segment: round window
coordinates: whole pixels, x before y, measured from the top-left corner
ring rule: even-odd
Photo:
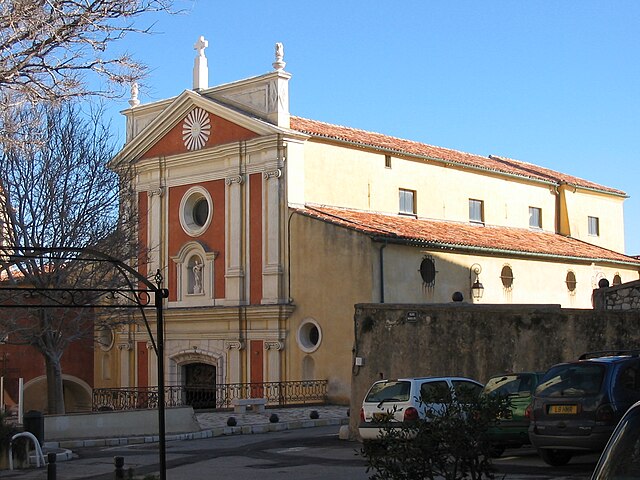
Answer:
[[[297,340],[300,347],[304,352],[310,353],[318,349],[322,339],[322,335],[320,327],[316,321],[307,318],[300,326],[298,330]]]
[[[203,187],[193,187],[186,192],[182,199],[180,209],[180,220],[183,230],[191,236],[198,236],[202,234],[209,225],[212,219],[212,201],[208,192]]]
[[[567,287],[570,292],[574,292],[576,288],[577,283],[575,273],[572,271],[568,271],[566,277],[566,283]]]

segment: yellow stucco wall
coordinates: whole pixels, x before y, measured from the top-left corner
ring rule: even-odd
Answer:
[[[385,154],[359,148],[351,148],[308,140],[303,147],[297,145],[290,150],[290,172],[297,172],[296,178],[305,180],[297,182],[292,198],[296,204],[313,203],[389,213],[399,213],[399,189],[415,190],[416,194],[416,212],[419,217],[469,222],[469,198],[484,201],[485,224],[524,228],[529,228],[529,207],[541,208],[542,215],[542,230],[556,232],[556,211],[559,205],[564,206],[564,229],[569,230],[572,236],[603,247],[622,252],[624,248],[623,197],[603,194],[582,189],[575,192],[564,186],[557,192],[555,185],[513,177],[502,176],[488,172],[444,165],[440,163],[408,158],[391,157],[391,168],[385,167]],[[601,237],[587,236],[587,219],[588,215],[600,217]]]
[[[329,380],[329,392],[332,402],[343,402],[348,391],[353,360],[352,356],[354,304],[362,302],[380,303],[380,250],[383,244],[371,241],[366,235],[294,213],[291,223],[291,265],[292,297],[296,307],[289,321],[289,332],[285,348],[287,359],[287,379],[304,379],[305,357],[310,357],[315,368],[313,378]],[[460,291],[467,303],[490,304],[555,304],[567,308],[592,309],[592,292],[601,278],[607,278],[611,283],[615,274],[620,275],[622,282],[638,280],[637,269],[620,265],[602,265],[541,258],[510,258],[488,255],[475,255],[426,250],[413,246],[389,244],[383,250],[384,272],[384,303],[426,304],[451,304],[453,292]],[[305,353],[297,340],[299,326],[309,320],[315,321],[322,330],[322,340],[316,351]],[[425,287],[419,271],[420,263],[426,254],[434,260],[437,272],[434,288]],[[469,288],[475,277],[469,274],[472,264],[479,264],[482,268],[480,279],[484,286],[483,299],[473,301]],[[506,264],[512,268],[514,280],[511,290],[504,288],[500,273]],[[575,292],[569,292],[566,281],[568,270],[576,276]]]
[[[578,189],[564,185],[560,190],[567,212],[564,220],[563,233],[592,244],[620,252],[624,252],[624,226],[623,205],[624,197],[599,194],[591,191]],[[599,236],[590,235],[588,231],[588,216],[599,218]]]
[[[305,379],[303,373],[305,363],[314,365],[313,378],[329,380],[329,394],[332,401],[347,404],[349,398],[351,370],[351,352],[353,345],[353,305],[360,301],[372,301],[372,266],[371,241],[365,236],[299,215],[294,215],[291,222],[291,297],[296,307],[288,322],[289,330],[284,351],[287,355],[287,379]],[[317,349],[309,354],[300,347],[298,336],[300,325],[312,319],[320,326],[322,339]]]

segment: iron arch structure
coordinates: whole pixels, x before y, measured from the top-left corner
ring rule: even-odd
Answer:
[[[159,466],[161,480],[166,479],[166,449],[163,304],[168,295],[168,290],[162,287],[163,278],[159,269],[150,280],[135,269],[120,260],[94,249],[65,247],[39,248],[26,248],[17,246],[1,246],[0,251],[0,308],[25,309],[61,308],[66,309],[117,309],[123,311],[138,311],[143,320],[157,357],[158,393]],[[77,272],[88,273],[99,271],[109,279],[108,285],[84,285],[80,282],[59,285],[54,280],[39,282],[29,281],[34,278],[41,277],[46,279],[56,274],[56,269],[73,267]],[[154,312],[157,330],[154,339],[148,319],[149,312]]]

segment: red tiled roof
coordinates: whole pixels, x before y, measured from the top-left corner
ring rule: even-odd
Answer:
[[[566,183],[585,188],[621,195],[626,195],[623,191],[604,186],[576,177],[564,174],[525,162],[492,155],[486,157],[467,153],[367,131],[342,126],[334,125],[318,121],[292,116],[290,125],[292,129],[314,136],[319,137],[349,142],[359,145],[366,146],[439,160],[445,162],[523,177],[558,184]]]
[[[304,208],[296,209],[299,213],[363,233],[373,237],[378,237],[394,242],[420,244],[431,248],[458,250],[490,251],[524,255],[561,257],[594,261],[608,261],[640,266],[640,259],[622,254],[575,239],[552,233],[527,229],[504,227],[475,225],[463,223],[421,219],[405,216],[368,212],[332,207],[308,205]]]

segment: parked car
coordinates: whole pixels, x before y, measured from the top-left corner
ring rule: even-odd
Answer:
[[[423,399],[430,399],[429,407],[437,411],[439,404],[444,403],[450,400],[449,395],[479,395],[484,385],[472,379],[461,377],[421,377],[417,378],[405,378],[377,381],[371,386],[364,399],[360,413],[359,435],[365,441],[371,441],[381,438],[383,426],[389,422],[410,422],[425,417],[426,405]]]
[[[640,351],[595,352],[582,355],[579,360],[555,365],[546,372],[534,394],[529,431],[530,440],[546,463],[556,466],[567,464],[575,453],[581,451],[602,451],[619,421],[628,408],[640,399]]]
[[[528,430],[530,422],[528,410],[533,398],[533,394],[540,380],[544,374],[540,372],[519,372],[492,376],[485,385],[481,395],[498,396],[509,399],[509,409],[502,414],[497,425],[490,427],[488,432],[492,447],[493,455],[497,457],[501,455],[506,448],[517,448],[530,443]]]
[[[616,427],[605,448],[592,475],[591,480],[616,480],[640,478],[640,402],[637,402],[626,412]]]

